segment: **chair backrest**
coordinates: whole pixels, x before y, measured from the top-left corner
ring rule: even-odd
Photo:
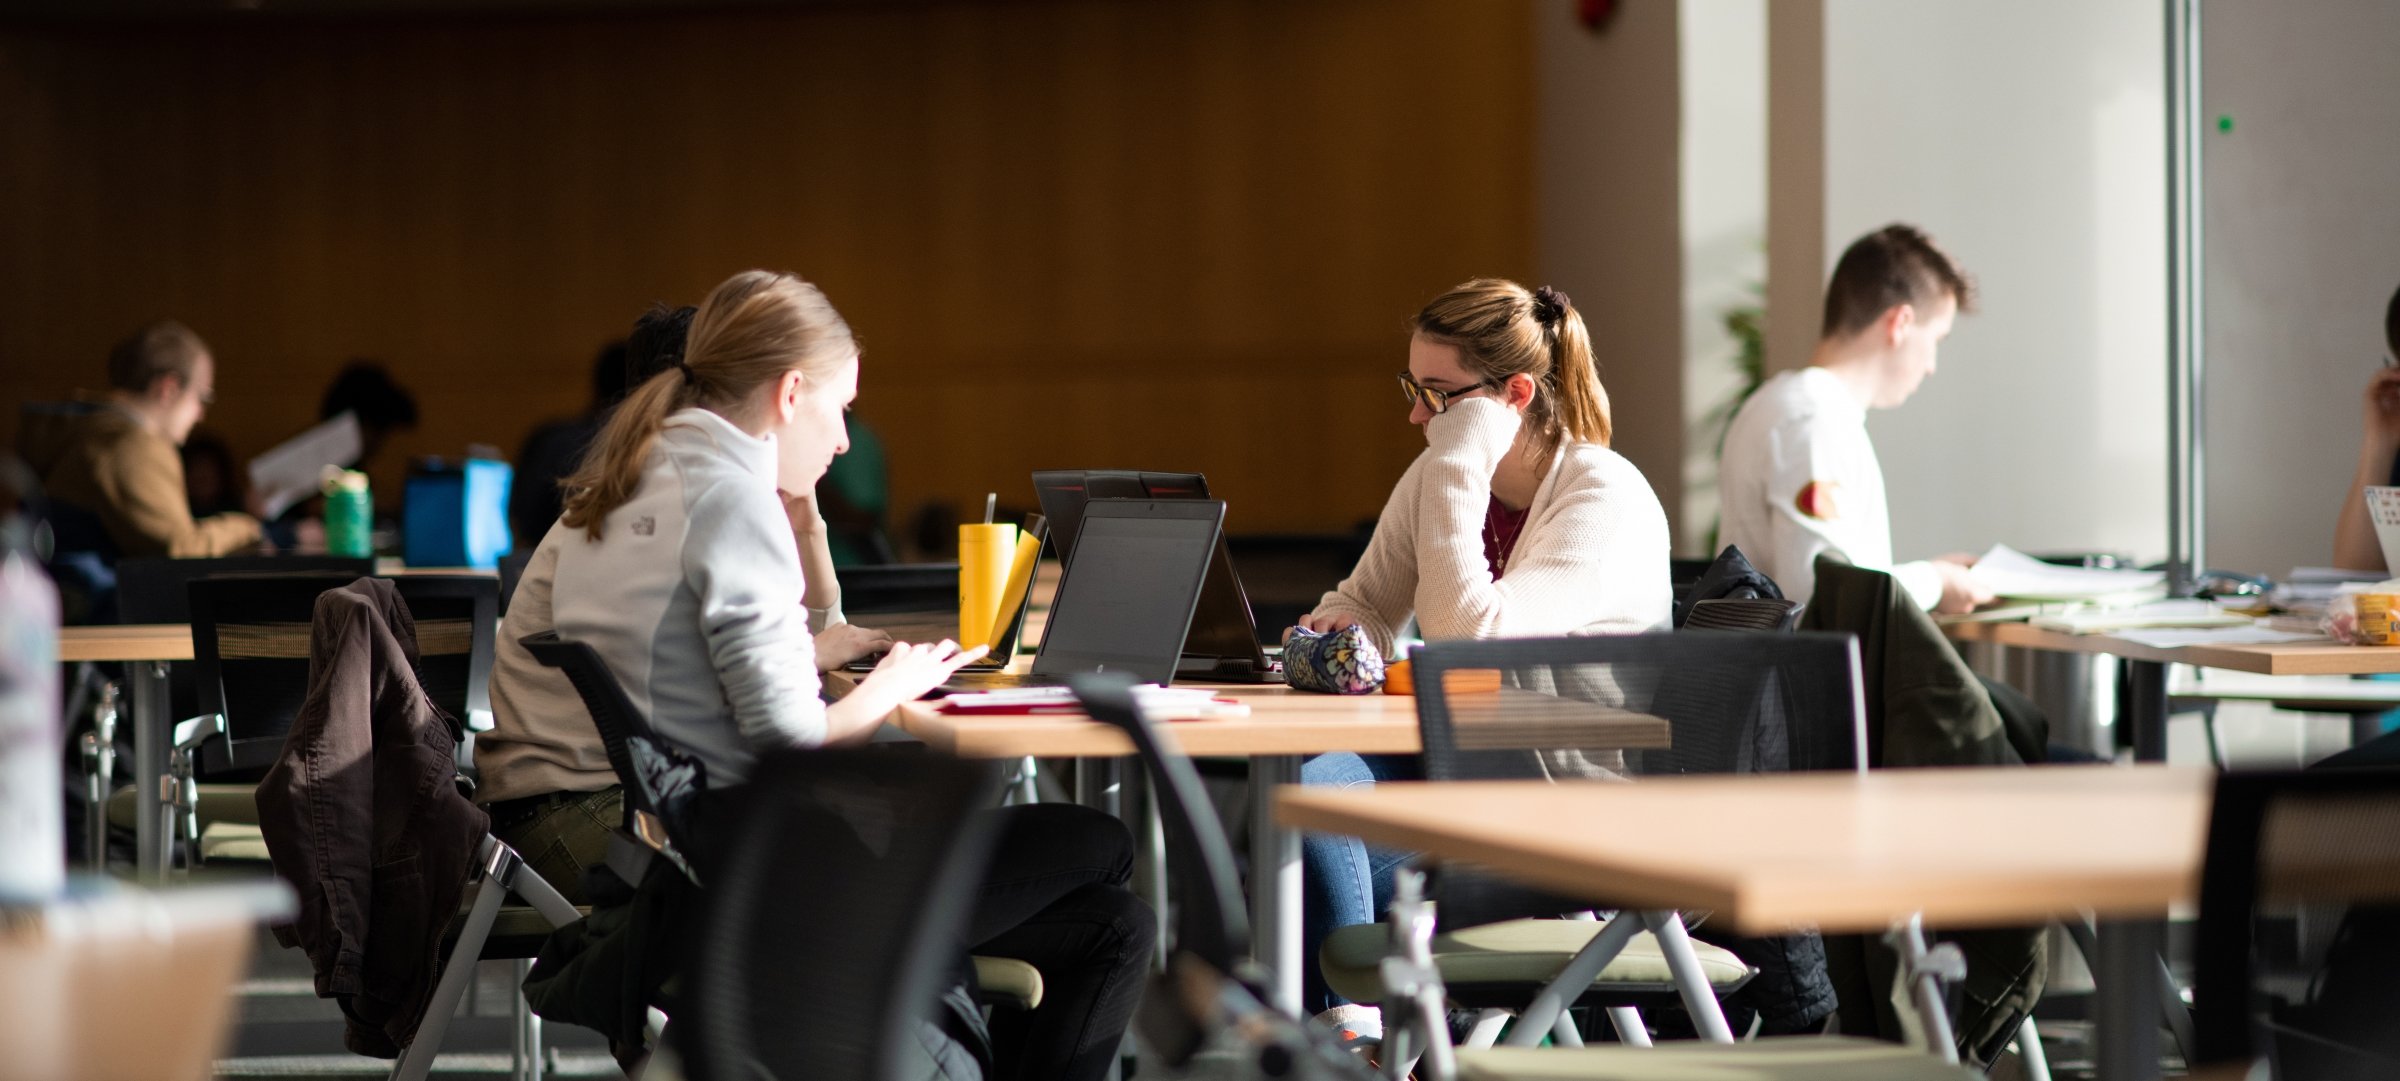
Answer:
[[[495,658],[499,615],[500,582],[490,575],[435,575],[411,574],[391,579],[416,624],[420,652],[419,677],[430,698],[462,723],[477,729],[487,727],[490,710],[489,681]]]
[[[499,589],[499,612],[504,616],[524,573],[532,559],[535,549],[528,546],[498,560],[497,568]]]
[[[956,612],[959,566],[954,563],[856,565],[837,568],[844,610],[849,613],[936,612]]]
[[[862,750],[793,750],[762,756],[751,781],[734,791],[739,805],[726,815],[694,948],[678,980],[685,991],[672,1028],[689,1074],[700,1080],[817,1077],[896,1081],[945,981],[961,971],[965,951],[960,941],[970,900],[989,853],[992,836],[978,811],[996,800],[1000,778],[990,765],[948,758]]]
[[[1231,847],[1199,776],[1187,757],[1165,745],[1134,697],[1132,676],[1097,673],[1070,677],[1069,685],[1091,718],[1124,730],[1132,740],[1151,782],[1167,844],[1169,878],[1179,885],[1179,914],[1176,927],[1177,948],[1229,974],[1250,949],[1250,937]]]
[[[1848,636],[1687,631],[1636,635],[1430,642],[1411,655],[1424,767],[1428,780],[1538,779],[1588,766],[1637,774],[1720,773],[1855,768],[1863,722],[1856,693],[1855,650]],[[1575,911],[1589,906],[1464,866],[1443,866],[1433,874],[1429,889],[1445,929]],[[1670,747],[1617,753],[1629,723],[1654,727],[1664,720]]]
[[[226,739],[204,745],[198,765],[200,774],[259,769],[272,763],[308,695],[314,608],[320,594],[358,581],[336,573],[218,575],[191,580],[185,586],[191,614],[198,710],[225,717]],[[496,581],[467,575],[393,580],[414,622],[419,657],[416,675],[431,700],[462,724],[477,713],[488,713],[488,687],[496,630]]]
[[[2245,1066],[2261,1054],[2274,1059],[2281,1077],[2378,1078],[2400,1076],[2400,984],[2391,979],[2392,966],[2400,960],[2400,770],[2381,768],[2223,774],[2217,781],[2208,834],[2195,943],[2194,1066]],[[2315,970],[2276,935],[2258,935],[2261,920],[2288,920],[2305,905],[2314,920],[2346,907],[2329,953]]]
[[[1570,751],[1601,745],[1628,716],[1667,721],[1671,747],[1627,753],[1625,766],[1636,775],[1859,769],[1864,720],[1858,684],[1855,640],[1845,635],[1688,631],[1656,634],[1437,642],[1424,645],[1412,658],[1426,774],[1432,780],[1517,779],[1544,776],[1534,751]]]
[[[605,752],[623,790],[627,829],[638,831],[638,816],[649,815],[665,829],[669,841],[679,848],[686,847],[679,802],[707,787],[703,764],[669,748],[658,737],[596,651],[586,643],[562,638],[553,630],[525,637],[520,642],[539,663],[562,671],[580,696],[602,738]],[[662,771],[689,771],[675,777],[661,776]],[[675,785],[675,791],[666,791],[662,783]]]
[[[199,713],[224,716],[226,738],[203,746],[195,768],[202,775],[263,768],[274,761],[308,694],[314,607],[320,594],[357,580],[338,574],[239,574],[197,578],[182,583],[194,646],[193,676]]]
[[[1793,630],[1798,623],[1803,605],[1799,602],[1781,599],[1724,598],[1694,601],[1680,629],[1777,632]]]
[[[243,556],[199,559],[143,557],[120,560],[117,565],[118,586],[117,617],[122,624],[189,623],[192,617],[186,584],[197,579],[222,575],[315,574],[339,576],[343,582],[375,574],[374,559],[324,556]]]

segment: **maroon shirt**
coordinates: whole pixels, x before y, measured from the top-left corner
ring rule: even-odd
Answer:
[[[1484,552],[1494,580],[1502,578],[1504,565],[1510,557],[1526,522],[1530,509],[1510,509],[1494,495],[1490,500],[1483,529]]]

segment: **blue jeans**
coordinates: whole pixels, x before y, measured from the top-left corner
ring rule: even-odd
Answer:
[[[1381,920],[1392,899],[1395,869],[1414,854],[1370,846],[1351,836],[1304,833],[1302,839],[1304,917],[1302,966],[1304,1009],[1313,1014],[1347,1001],[1332,992],[1325,981],[1317,959],[1326,940],[1337,928]],[[1341,787],[1368,785],[1383,781],[1423,779],[1420,760],[1414,755],[1361,755],[1349,752],[1333,752],[1308,759],[1301,768],[1302,784]]]

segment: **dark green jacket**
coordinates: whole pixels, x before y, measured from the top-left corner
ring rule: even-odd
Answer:
[[[1993,698],[1928,615],[1890,575],[1821,555],[1815,565],[1815,588],[1799,629],[1852,633],[1858,638],[1866,709],[1869,768],[2022,766],[2027,760],[2019,748],[2027,738],[2036,756],[2042,743],[2037,731],[2014,743]],[[1955,1023],[1961,1056],[1988,1065],[2015,1033],[2043,990],[2047,973],[2046,928],[2006,928],[1935,934],[1935,938],[1958,945],[1968,961]],[[1844,1033],[1892,1039],[1901,1035],[1890,994],[1896,958],[1880,941],[1860,936],[1829,936],[1826,945]]]

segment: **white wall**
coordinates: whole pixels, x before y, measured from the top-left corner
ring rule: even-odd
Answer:
[[[1718,428],[1707,415],[1739,389],[1738,342],[1724,328],[1724,315],[1733,308],[1759,305],[1766,272],[1767,144],[1766,0],[1680,0],[1681,161],[1680,208],[1683,261],[1684,412],[1691,431],[1684,448],[1683,523],[1677,554],[1707,558],[1706,539],[1719,514],[1715,467]]]
[[[1825,0],[1825,270],[1853,237],[1895,219],[1924,226],[1981,278],[1984,314],[1963,318],[1942,353],[1939,371],[1907,406],[1871,420],[1892,498],[1895,552],[1903,560],[2004,542],[2029,550],[2120,549],[2150,560],[2164,555],[2164,237],[2162,12],[2159,0],[2021,0],[2005,4],[1924,3],[1920,0]],[[2400,170],[2386,169],[2379,178],[2394,191]]]
[[[2387,0],[2322,0],[2276,4],[2217,0],[2204,5],[2203,116],[2232,118],[2234,130],[2205,138],[2208,554],[2211,565],[2276,573],[2330,561],[2333,525],[2357,457],[2361,388],[2383,356],[2382,314],[2400,276],[2400,4]]]

